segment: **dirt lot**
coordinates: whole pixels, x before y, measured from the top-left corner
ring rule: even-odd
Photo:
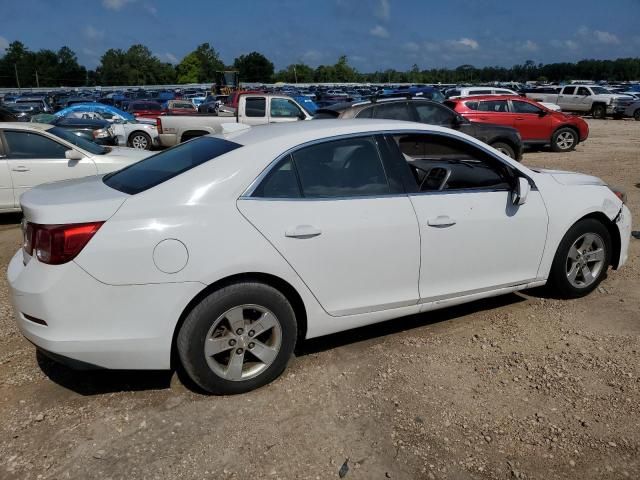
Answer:
[[[629,264],[619,272],[611,272],[600,288],[586,299],[558,302],[531,291],[386,323],[306,343],[284,376],[267,388],[237,397],[208,397],[184,387],[173,374],[162,372],[75,372],[36,357],[35,348],[21,337],[12,320],[4,274],[0,286],[0,478],[87,479],[197,479],[317,479],[338,478],[341,467],[346,479],[467,479],[640,478],[640,241],[632,240]],[[627,189],[636,227],[640,220],[640,121],[590,121],[591,137],[573,153],[532,152],[525,155],[524,164],[588,172]],[[0,226],[0,263],[3,269],[20,242],[18,217],[9,217]]]

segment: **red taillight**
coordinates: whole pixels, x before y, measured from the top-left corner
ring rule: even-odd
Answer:
[[[104,222],[92,222],[90,223],[59,225],[43,225],[27,223],[24,233],[24,251],[30,255],[34,253],[40,261],[47,264],[56,265],[63,264],[75,258],[98,230]]]
[[[156,123],[158,134],[162,134],[163,133],[162,126],[162,122],[160,118],[161,117],[157,117],[156,119]]]

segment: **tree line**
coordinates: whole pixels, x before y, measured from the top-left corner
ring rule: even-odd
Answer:
[[[532,59],[511,67],[462,65],[456,68],[443,68],[421,69],[416,63],[408,71],[388,70],[362,74],[349,64],[346,56],[339,57],[335,64],[312,67],[303,63],[292,64],[276,72],[273,63],[260,52],[252,52],[235,58],[232,64],[225,64],[215,49],[207,43],[201,44],[175,65],[161,60],[142,44],[131,45],[128,49],[109,49],[102,56],[96,69],[89,69],[79,64],[76,54],[65,45],[57,51],[46,49],[31,51],[20,41],[13,41],[0,58],[0,87],[8,88],[59,87],[73,87],[103,85],[144,85],[210,83],[215,81],[215,71],[238,70],[240,82],[331,83],[349,82],[394,83],[475,83],[495,81],[529,81],[556,82],[578,79],[625,81],[640,79],[640,58],[621,58],[614,60],[601,60],[587,59],[572,63],[536,64]]]

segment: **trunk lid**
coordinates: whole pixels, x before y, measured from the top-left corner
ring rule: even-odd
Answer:
[[[101,176],[93,176],[83,178],[50,183],[37,186],[23,194],[19,200],[26,220],[33,223],[49,225],[60,224],[81,223],[106,220],[114,214],[130,195],[111,188],[104,184]]]

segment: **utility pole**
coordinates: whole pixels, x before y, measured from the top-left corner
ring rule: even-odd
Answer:
[[[293,67],[294,69],[294,74],[295,82],[296,84],[298,83],[297,76],[297,72],[295,63]]]
[[[36,69],[35,73],[36,79],[37,88],[40,88],[39,83],[38,71]]]
[[[17,65],[18,64],[14,63],[14,68],[18,89],[20,92],[20,85],[19,78],[18,74]]]

